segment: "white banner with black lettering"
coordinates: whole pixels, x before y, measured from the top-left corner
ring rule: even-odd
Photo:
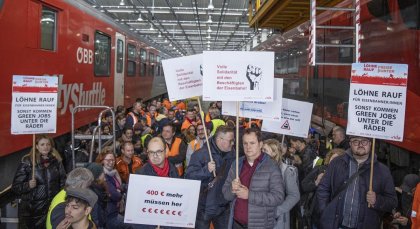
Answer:
[[[202,85],[203,72],[202,67],[202,54],[198,54],[200,55],[195,55],[175,58],[164,60],[162,62],[166,84],[170,101],[174,101],[178,100],[185,99],[197,96],[201,96],[203,92]]]
[[[292,136],[307,138],[308,134],[311,120],[313,104],[311,103],[294,100],[288,99],[283,98],[282,108],[281,113],[281,121],[263,120],[262,131],[270,132]]]
[[[14,75],[13,78],[12,91],[11,134],[15,135],[22,134],[54,133],[56,133],[57,111],[58,78],[54,76],[32,76]]]
[[[195,224],[199,193],[200,189],[200,181],[194,180],[149,176],[131,174],[130,175],[124,222],[126,223],[139,224],[194,228]]]
[[[208,101],[256,101],[273,102],[274,67],[274,52],[259,52],[223,51],[205,51],[203,54],[203,67],[204,71],[203,86],[203,100]]]
[[[279,121],[281,116],[280,112],[282,108],[283,81],[283,79],[276,78],[274,81],[274,97],[273,102],[260,102],[256,101],[252,102],[240,102],[239,107],[240,105],[239,116],[241,117],[259,119],[270,119]],[[223,101],[222,110],[222,114],[225,115],[236,116],[236,102]]]
[[[359,136],[397,141],[403,141],[407,87],[408,65],[404,64],[372,63],[355,63],[352,65],[348,115],[347,134]]]

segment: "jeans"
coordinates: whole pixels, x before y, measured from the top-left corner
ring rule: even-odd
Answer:
[[[229,214],[229,208],[227,207],[222,213],[216,216],[209,216],[205,215],[204,210],[199,210],[197,213],[195,228],[198,229],[209,229],[210,227],[210,223],[212,223],[214,228],[215,229],[226,229],[228,228]]]

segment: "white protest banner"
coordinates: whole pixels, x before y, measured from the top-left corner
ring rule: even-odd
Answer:
[[[352,135],[396,141],[403,141],[405,115],[406,97],[408,69],[408,65],[404,64],[372,63],[353,63],[352,65],[348,115],[347,134]]]
[[[51,133],[56,133],[57,109],[58,78],[51,76],[31,76],[13,75],[12,96],[11,135],[24,134]]]
[[[202,69],[202,54],[198,54],[200,55],[195,55],[176,58],[168,59],[162,61],[164,72],[165,79],[169,97],[169,101],[174,101],[193,97],[202,95],[202,80],[203,76]]]
[[[263,120],[262,131],[270,132],[275,133],[287,135],[306,138],[308,135],[311,120],[313,104],[311,103],[294,100],[288,99],[283,98],[283,101],[281,115],[281,121]]]
[[[203,53],[203,67],[204,71],[203,82],[203,100],[208,101],[258,101],[273,102],[274,67],[274,52],[246,52],[224,51],[208,51]]]
[[[250,102],[240,102],[240,106],[239,115],[240,117],[260,119],[271,119],[280,121],[281,116],[281,112],[282,106],[283,83],[283,79],[277,78],[274,81],[274,97],[273,102],[256,102],[258,101]],[[225,115],[236,116],[236,102],[232,102],[224,101],[222,107],[222,114]]]
[[[199,193],[200,189],[200,181],[194,180],[180,179],[161,177],[139,175],[131,174],[129,183],[124,222],[127,223],[165,226],[194,228],[195,224]]]

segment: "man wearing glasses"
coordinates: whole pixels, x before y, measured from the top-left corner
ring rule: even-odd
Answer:
[[[327,229],[380,228],[381,224],[381,217],[384,212],[391,212],[397,205],[397,199],[393,181],[389,169],[377,160],[376,156],[374,156],[373,173],[373,191],[369,191],[371,151],[372,145],[371,139],[355,136],[350,136],[350,147],[344,155],[338,157],[331,161],[324,176],[319,185],[317,190],[318,210],[321,215],[320,224],[320,228]]]
[[[196,228],[201,229],[208,229],[212,222],[215,229],[227,228],[229,213],[229,204],[230,202],[224,199],[222,193],[222,188],[232,163],[235,159],[235,153],[233,149],[234,143],[234,129],[227,126],[221,126],[216,130],[215,134],[209,141],[213,161],[210,161],[207,143],[206,143],[197,151],[192,154],[191,159],[187,168],[185,178],[188,179],[200,180],[201,182],[200,194],[196,222]],[[217,173],[215,178],[213,172]]]
[[[166,145],[164,141],[161,137],[155,137],[150,140],[147,149],[148,161],[138,172],[138,174],[143,175],[155,176],[164,177],[179,178],[179,176],[176,167],[168,161],[165,154],[166,152]]]

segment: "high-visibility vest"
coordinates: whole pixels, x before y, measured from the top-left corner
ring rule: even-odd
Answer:
[[[148,136],[152,137],[152,135],[150,134],[146,134],[142,136],[141,137],[141,143],[143,148],[145,148],[145,143],[146,139]]]
[[[225,122],[223,120],[219,119],[215,119],[211,120],[213,127],[212,132],[211,130],[211,135],[212,137],[215,133],[218,127],[221,126],[225,125]]]
[[[193,152],[194,152],[199,149],[200,149],[201,145],[200,147],[200,141],[197,141],[197,139],[195,139],[191,141],[190,144],[189,144]]]
[[[167,157],[171,157],[179,155],[179,149],[182,142],[182,139],[176,137],[173,143],[172,144],[170,148],[168,144],[167,143],[166,156]],[[175,164],[175,166],[177,169],[179,176],[182,176],[184,172],[183,163],[177,163],[179,164]]]
[[[185,119],[181,126],[181,131],[183,131],[189,128],[192,124],[193,123],[189,122],[186,118],[186,121]]]

